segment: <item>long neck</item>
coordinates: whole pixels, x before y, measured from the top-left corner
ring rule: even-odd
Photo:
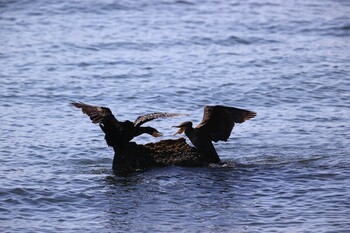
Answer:
[[[184,132],[185,134],[190,140],[195,147],[199,150],[201,146],[200,139],[197,134],[196,131],[197,130],[193,128],[192,125],[186,128]]]
[[[205,151],[202,152],[203,156],[204,155],[206,162],[211,163],[219,163],[220,161],[220,159],[212,142],[210,141],[208,141],[205,148]]]
[[[135,137],[136,137],[142,134],[146,133],[150,135],[151,135],[155,132],[156,132],[158,131],[154,128],[150,127],[135,127],[134,136]]]
[[[195,129],[192,127],[187,127],[185,131],[186,136],[189,138],[193,145],[197,148],[198,152],[202,155],[205,162],[210,163],[219,163],[220,159],[212,142],[206,135],[198,131],[199,129]]]
[[[195,129],[191,126],[190,126],[186,128],[184,132],[185,134],[190,140],[195,147],[196,145],[195,146],[197,139],[196,141],[196,136],[194,130]]]

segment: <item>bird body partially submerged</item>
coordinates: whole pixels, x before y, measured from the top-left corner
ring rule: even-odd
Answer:
[[[245,121],[255,117],[257,113],[242,109],[231,107],[216,105],[218,106],[205,106],[204,111],[203,118],[199,125],[194,128],[192,122],[188,121],[184,122],[177,126],[173,126],[179,128],[176,134],[180,134],[184,132],[193,144],[208,163],[217,163],[221,161],[216,151],[212,142],[223,141],[227,141],[231,134],[232,130],[236,123],[242,123]]]
[[[122,122],[117,120],[117,119],[109,108],[90,105],[86,104],[82,102],[71,102],[71,105],[82,110],[82,112],[90,117],[92,123],[99,124],[100,127],[105,134],[105,139],[108,145],[112,147],[119,148],[123,147],[134,138],[142,134],[146,133],[155,137],[163,136],[162,134],[152,127],[146,127],[140,126],[149,121],[159,118],[163,118],[180,116],[184,114],[170,113],[153,113],[140,116],[133,122],[127,120]]]

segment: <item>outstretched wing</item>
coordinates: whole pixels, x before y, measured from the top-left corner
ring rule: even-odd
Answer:
[[[92,121],[92,123],[103,123],[104,119],[109,118],[113,116],[114,119],[114,117],[110,109],[105,107],[94,106],[86,104],[82,102],[73,102],[72,100],[71,104],[77,108],[81,109],[83,113],[89,116]]]
[[[227,141],[231,133],[235,123],[242,123],[245,121],[255,117],[257,113],[250,111],[246,110],[232,107],[221,106],[205,106],[203,118],[200,124],[196,128],[200,129],[204,131],[209,135],[211,140],[215,142],[219,141],[219,140],[223,141]]]
[[[134,126],[136,127],[140,126],[145,123],[152,120],[159,118],[167,118],[171,117],[184,116],[188,114],[169,113],[163,113],[159,112],[161,113],[152,113],[141,116],[138,117],[134,122]]]

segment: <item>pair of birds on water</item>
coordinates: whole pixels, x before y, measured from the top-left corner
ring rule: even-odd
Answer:
[[[255,112],[239,108],[216,105],[217,106],[205,106],[204,111],[203,118],[199,125],[193,128],[193,123],[189,121],[184,122],[177,126],[172,126],[180,129],[174,134],[179,134],[183,133],[187,136],[198,151],[205,159],[209,163],[216,163],[221,162],[212,142],[223,141],[227,141],[236,123],[242,123],[256,116]],[[127,120],[122,122],[117,120],[110,109],[106,107],[95,106],[86,104],[82,102],[70,102],[75,107],[81,109],[84,114],[88,115],[93,123],[98,124],[105,134],[105,139],[108,145],[117,148],[124,148],[133,138],[145,133],[157,137],[162,136],[162,134],[152,127],[143,127],[142,125],[147,122],[159,118],[164,118],[180,116],[184,116],[184,114],[172,113],[153,113],[140,116],[133,122]]]

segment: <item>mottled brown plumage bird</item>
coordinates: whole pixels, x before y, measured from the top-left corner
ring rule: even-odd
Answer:
[[[147,122],[155,119],[160,118],[174,117],[183,115],[184,114],[170,113],[160,113],[162,112],[147,114],[139,117],[133,122],[127,120],[122,122],[117,120],[117,119],[109,108],[90,105],[86,104],[82,102],[71,102],[71,105],[82,110],[82,112],[90,117],[92,123],[99,124],[100,127],[105,134],[105,139],[108,145],[114,147],[123,147],[130,141],[135,137],[145,133],[152,135],[154,137],[158,137],[163,135],[154,128],[150,127],[142,127],[141,125]]]
[[[188,121],[184,122],[179,125],[174,127],[181,128],[174,134],[180,134],[184,132],[193,144],[208,163],[217,163],[221,161],[213,145],[212,141],[216,142],[219,141],[227,141],[236,122],[237,123],[242,123],[245,121],[255,117],[256,113],[255,112],[237,108],[217,105],[219,106],[205,106],[203,118],[200,124],[194,128],[192,126],[192,122]]]

